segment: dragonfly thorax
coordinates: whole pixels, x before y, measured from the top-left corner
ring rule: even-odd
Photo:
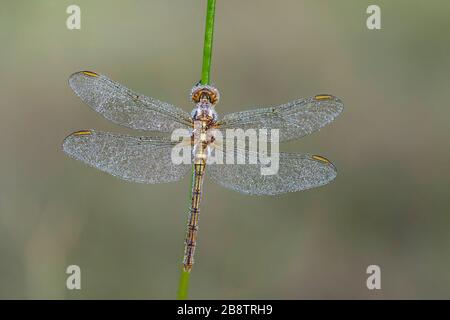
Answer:
[[[206,101],[207,102],[200,102],[196,104],[196,108],[194,108],[191,114],[193,121],[205,121],[209,123],[211,123],[216,122],[217,118],[217,114],[212,105],[212,104]]]

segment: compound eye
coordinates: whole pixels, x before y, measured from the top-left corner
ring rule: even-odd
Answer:
[[[194,87],[193,88],[191,92],[191,100],[195,103],[196,103],[200,102],[202,98],[206,97],[209,101],[212,104],[216,104],[219,100],[219,94],[218,90],[214,87],[209,85],[198,85]]]

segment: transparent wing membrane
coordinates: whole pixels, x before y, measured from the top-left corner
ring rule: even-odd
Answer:
[[[225,154],[224,165],[208,161],[206,172],[218,184],[239,192],[257,195],[273,195],[303,190],[325,185],[334,179],[337,173],[333,164],[325,158],[315,155],[284,153],[274,153],[263,150],[249,150],[244,145],[233,147],[229,154],[223,145],[227,129],[268,129],[279,129],[279,141],[283,141],[299,138],[320,129],[334,120],[343,111],[343,105],[340,99],[330,95],[319,95],[314,97],[295,101],[274,107],[263,108],[229,114],[211,127],[219,130],[222,136],[213,134],[214,139],[208,149],[209,155]],[[187,174],[192,163],[176,164],[172,161],[172,150],[180,142],[174,142],[166,137],[137,137],[90,130],[74,132],[63,141],[63,150],[74,159],[80,160],[91,166],[125,180],[143,183],[157,183],[177,181]],[[190,115],[178,107],[135,93],[106,77],[90,71],[84,71],[73,74],[69,79],[70,86],[81,99],[96,111],[112,122],[133,129],[171,133],[173,130],[193,128],[193,121]],[[190,146],[192,142],[190,137],[186,137],[184,143]],[[233,162],[228,161],[229,155],[233,156]],[[193,156],[189,153],[188,158]],[[268,132],[270,139],[272,135]]]
[[[265,164],[260,159],[261,154],[244,149],[234,148],[234,159],[240,161],[245,160],[245,164],[229,164],[224,161],[225,164],[209,164],[206,171],[211,178],[217,183],[227,188],[243,193],[258,195],[273,195],[304,190],[328,184],[336,177],[337,171],[333,164],[328,160],[321,156],[304,154],[278,153],[278,172],[271,175],[263,175],[261,169],[276,165],[273,163]],[[257,160],[255,164],[249,164],[251,156],[254,160],[257,155]],[[226,150],[216,145],[216,149],[226,154]]]
[[[171,154],[172,148],[179,142],[173,142],[166,138],[160,137],[135,137],[91,130],[85,130],[76,132],[68,136],[63,143],[63,150],[70,156],[75,159],[80,160],[91,166],[101,170],[119,178],[130,181],[150,184],[177,181],[181,179],[190,169],[190,165],[186,164],[174,165],[171,160]]]
[[[72,89],[82,100],[96,111],[103,115],[107,119],[117,124],[134,129],[153,131],[170,132],[176,129],[190,127],[192,126],[192,121],[190,115],[186,112],[179,108],[153,98],[138,94],[113,81],[107,77],[90,71],[82,71],[71,75],[69,79],[69,84]]]
[[[311,98],[298,100],[274,107],[269,107],[233,113],[224,116],[223,120],[218,123],[218,128],[221,130],[237,128],[245,129],[279,129],[280,141],[285,141],[302,137],[315,131],[323,127],[333,121],[343,110],[343,104],[340,99],[330,95],[319,95]]]

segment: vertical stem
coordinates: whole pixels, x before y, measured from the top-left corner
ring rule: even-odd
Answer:
[[[204,40],[203,59],[201,80],[201,84],[210,84],[210,77],[212,54],[213,37],[214,29],[215,8],[216,0],[207,0],[207,9],[206,14],[205,33]],[[188,292],[190,275],[190,271],[181,268],[181,272],[180,277],[177,297],[181,300],[184,300],[188,298]],[[193,168],[194,171],[194,165]]]
[[[206,19],[205,30],[204,43],[202,72],[201,83],[205,85],[210,83],[210,75],[212,55],[213,38],[214,28],[215,8],[216,0],[208,0],[207,5]]]
[[[188,297],[189,279],[190,273],[189,271],[185,271],[182,267],[179,285],[178,294],[178,299],[181,300],[186,300]]]

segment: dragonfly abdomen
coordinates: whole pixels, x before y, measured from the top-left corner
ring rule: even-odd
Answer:
[[[189,211],[189,217],[186,236],[185,245],[184,257],[183,262],[183,267],[185,271],[191,271],[194,261],[194,255],[196,246],[198,227],[199,216],[200,210],[200,205],[202,190],[202,186],[204,178],[205,170],[205,161],[198,159],[194,164],[191,197],[191,203]]]

